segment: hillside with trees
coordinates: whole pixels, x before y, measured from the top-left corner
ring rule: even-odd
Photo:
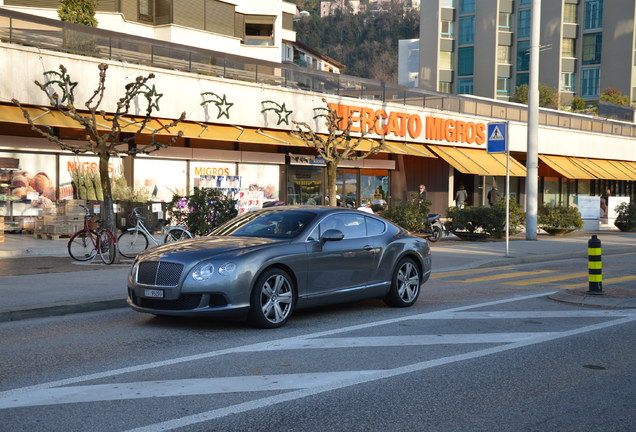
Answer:
[[[313,3],[308,1],[298,6],[303,10],[312,11],[311,15],[295,22],[297,40],[346,65],[344,73],[349,75],[397,83],[398,40],[415,38],[419,37],[419,11],[415,10],[406,11],[398,5],[394,5],[384,12],[363,12],[354,15],[345,11],[329,17],[322,18],[312,9]]]

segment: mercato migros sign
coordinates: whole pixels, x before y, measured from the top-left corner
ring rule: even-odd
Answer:
[[[418,114],[412,114],[394,111],[387,112],[386,110],[329,103],[329,108],[336,111],[342,120],[341,128],[345,128],[349,117],[352,123],[351,132],[370,132],[385,136],[408,137],[415,140],[420,139],[482,145],[486,142],[486,123],[466,121],[430,116],[422,117]],[[376,123],[376,118],[381,119]]]

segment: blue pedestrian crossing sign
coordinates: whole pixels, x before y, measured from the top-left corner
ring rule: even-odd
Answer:
[[[507,150],[507,122],[490,122],[487,126],[487,149],[488,153],[505,153]]]

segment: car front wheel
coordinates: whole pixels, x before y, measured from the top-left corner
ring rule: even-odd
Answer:
[[[251,324],[263,328],[275,328],[283,326],[291,316],[295,303],[293,282],[288,273],[281,269],[273,268],[264,272],[258,279],[252,291],[250,302],[250,308],[248,319]]]
[[[410,258],[402,258],[399,262],[394,271],[391,288],[384,300],[389,306],[396,307],[407,307],[413,305],[416,301],[420,293],[421,279],[422,281],[420,270],[414,260]]]

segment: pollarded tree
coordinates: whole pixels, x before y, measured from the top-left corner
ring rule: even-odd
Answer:
[[[384,136],[378,141],[366,138],[367,135],[375,130],[378,120],[377,116],[370,125],[360,127],[360,132],[352,136],[352,129],[354,125],[351,112],[346,119],[340,116],[335,108],[322,99],[328,108],[320,108],[327,112],[319,114],[315,118],[324,118],[328,133],[325,135],[313,130],[309,123],[293,121],[297,128],[293,133],[304,141],[315,150],[318,156],[324,160],[327,173],[327,193],[329,200],[328,205],[337,206],[336,187],[337,170],[342,160],[360,160],[377,153],[385,148]],[[364,143],[368,143],[370,146],[366,151],[359,147]]]
[[[115,232],[115,222],[111,186],[108,171],[110,156],[148,154],[161,148],[169,146],[182,136],[182,130],[165,142],[160,142],[156,135],[175,126],[185,118],[185,112],[176,120],[157,129],[151,127],[152,113],[154,109],[158,109],[158,101],[162,94],[158,94],[154,86],[148,87],[148,81],[154,78],[153,74],[137,77],[134,82],[126,84],[124,94],[117,102],[114,112],[108,113],[99,107],[103,103],[106,86],[106,73],[108,66],[104,64],[99,64],[99,84],[92,95],[84,104],[85,110],[81,111],[76,107],[74,93],[77,82],[73,82],[64,65],[59,65],[60,72],[50,71],[45,73],[47,80],[44,84],[36,80],[35,84],[45,93],[54,111],[57,111],[76,122],[86,132],[85,141],[75,141],[63,140],[53,128],[42,125],[36,125],[28,110],[16,99],[12,100],[20,109],[33,130],[65,150],[78,154],[90,153],[99,156],[99,174],[103,193],[102,218],[107,229]],[[138,104],[145,107],[145,112],[141,115],[135,115],[134,119],[125,118],[131,113],[131,104]],[[140,145],[135,141],[143,133],[150,141]]]

